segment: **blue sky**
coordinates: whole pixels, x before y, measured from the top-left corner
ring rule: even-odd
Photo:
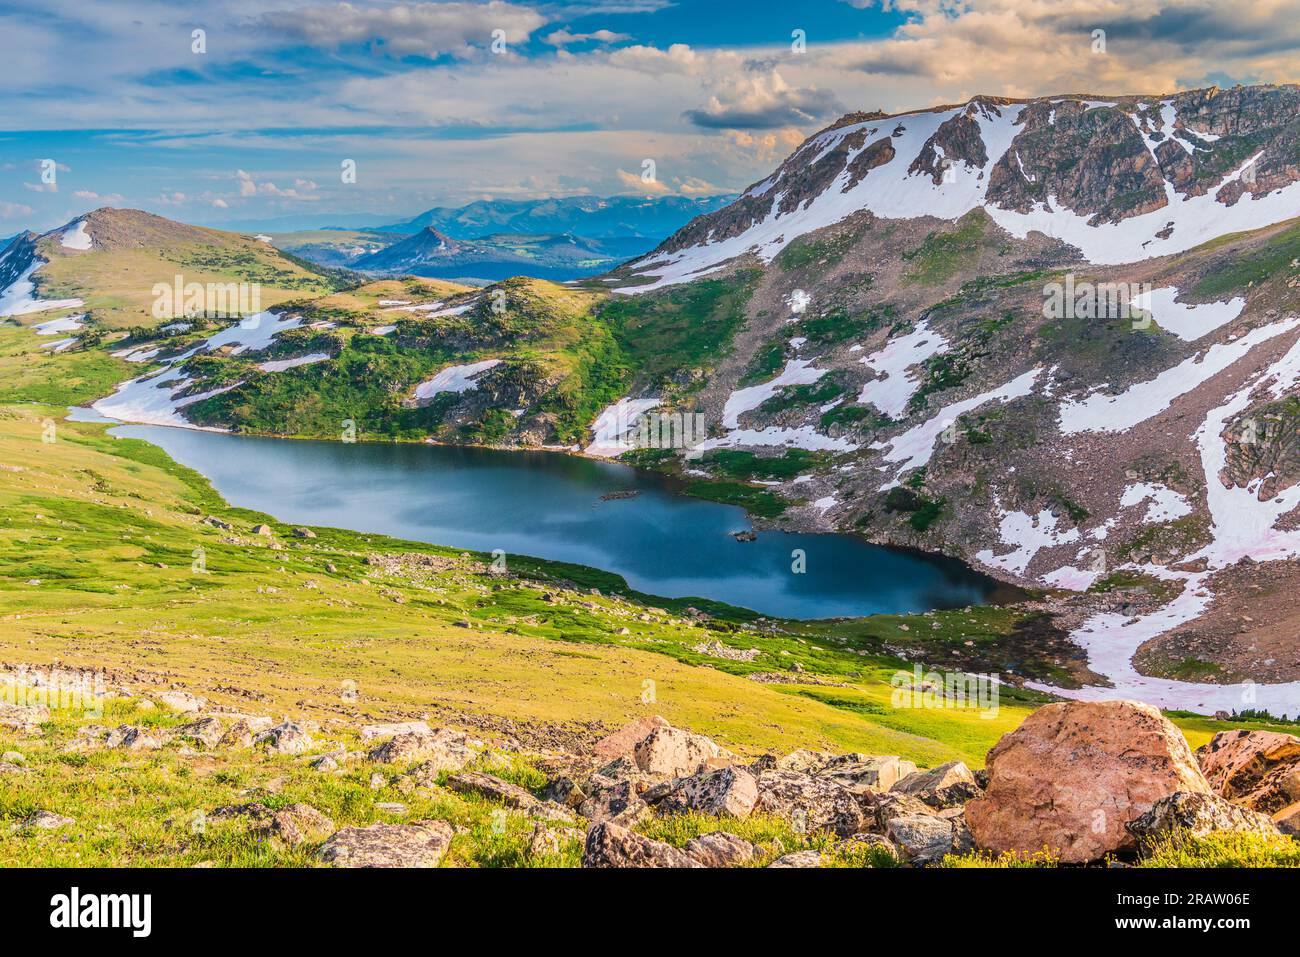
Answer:
[[[1061,92],[1156,93],[1212,83],[1294,80],[1300,2],[1221,0],[833,0],[575,0],[571,2],[228,0],[186,3],[140,0],[11,0],[0,3],[0,62],[6,63],[5,108],[0,118],[0,233],[52,227],[98,205],[134,206],[199,224],[382,222],[477,199],[647,192],[699,195],[737,190],[761,178],[810,133],[851,109],[914,109],[985,93],[1027,97]],[[1108,31],[1105,55],[1091,50],[1094,29]],[[657,167],[652,184],[639,176],[646,159]],[[42,160],[54,160],[55,180],[42,179]],[[357,181],[344,182],[343,165],[352,160]],[[194,30],[203,30],[203,49],[195,51]]]

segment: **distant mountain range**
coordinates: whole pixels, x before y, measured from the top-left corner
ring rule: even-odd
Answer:
[[[649,197],[630,196],[598,197],[583,196],[554,199],[507,201],[480,201],[458,208],[432,208],[407,221],[379,227],[379,231],[410,234],[429,227],[459,239],[478,239],[502,233],[551,234],[571,233],[582,237],[602,239],[632,237],[659,239],[666,237],[697,216],[725,207],[737,198],[733,194],[695,198],[675,196]]]
[[[642,254],[698,216],[719,210],[736,197],[688,198],[674,197],[588,197],[519,201],[480,201],[460,208],[433,208],[408,221],[369,229],[322,229],[270,234],[275,246],[323,266],[348,268],[378,275],[409,274],[437,278],[494,281],[521,274],[543,279],[562,280],[597,274]]]

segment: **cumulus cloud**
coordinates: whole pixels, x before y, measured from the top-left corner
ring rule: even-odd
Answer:
[[[778,72],[734,78],[711,96],[704,107],[685,111],[684,116],[696,126],[713,129],[766,129],[803,124],[811,124],[846,112],[833,92],[814,88],[795,89],[789,86]]]
[[[484,3],[454,2],[400,4],[381,7],[367,7],[344,2],[333,6],[309,6],[263,14],[259,21],[261,26],[291,40],[322,49],[336,49],[348,45],[367,45],[375,53],[396,57],[419,55],[463,54],[473,47],[489,47],[497,30],[503,31],[506,44],[522,44],[547,21],[535,10],[500,0]]]
[[[630,35],[602,29],[593,32],[576,34],[564,29],[559,29],[547,35],[542,39],[549,45],[560,47],[594,41],[599,43],[608,44],[620,42],[631,39]]]
[[[33,211],[32,207],[22,204],[5,201],[0,201],[0,218],[8,219],[18,217],[26,217],[32,215]]]
[[[235,174],[239,196],[245,198],[257,196],[267,196],[287,199],[312,201],[320,200],[320,196],[316,192],[318,186],[315,182],[302,178],[295,179],[292,187],[282,188],[272,181],[268,180],[257,181],[253,175],[239,168]]]

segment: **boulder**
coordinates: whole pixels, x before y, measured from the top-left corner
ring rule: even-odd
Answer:
[[[460,732],[446,729],[405,731],[371,749],[367,756],[368,760],[379,763],[404,763],[421,760],[439,770],[458,771],[476,758],[476,752],[469,747],[467,736]]]
[[[817,772],[834,780],[855,794],[889,791],[898,781],[917,770],[915,763],[893,756],[871,756],[852,754],[828,762]]]
[[[1125,825],[1151,809],[1158,800],[1180,791],[1204,794],[1211,792],[1182,734],[1152,706],[1132,701],[1075,702],[1049,704],[1032,713],[1016,730],[1005,735],[988,754],[989,785],[985,793],[966,804],[966,819],[978,847],[989,851],[1032,854],[1047,848],[1067,863],[1093,862],[1111,853],[1131,851],[1137,842]]]
[[[961,806],[982,792],[971,771],[962,761],[953,761],[926,771],[916,771],[897,781],[890,790],[914,797],[933,808],[944,808]]]
[[[653,728],[633,749],[633,757],[636,765],[640,771],[650,776],[671,777],[691,775],[705,768],[718,766],[718,762],[725,762],[730,755],[707,737],[672,727]]]
[[[1216,831],[1244,832],[1266,836],[1276,836],[1281,832],[1267,815],[1233,804],[1216,794],[1178,792],[1157,800],[1151,809],[1127,824],[1128,831],[1140,842],[1164,837],[1175,831],[1185,829],[1200,838]]]
[[[1300,801],[1274,813],[1271,819],[1282,833],[1295,837],[1300,837]]]
[[[769,814],[793,821],[810,831],[822,830],[846,837],[866,828],[867,818],[854,795],[832,780],[798,772],[775,770],[763,771],[757,778],[758,796],[753,811]]]
[[[1293,735],[1264,731],[1235,729],[1217,734],[1210,742],[1197,750],[1196,755],[1204,774],[1212,789],[1224,798],[1254,810],[1271,815],[1300,801],[1300,739]]]
[[[650,814],[650,808],[637,791],[635,783],[631,781],[619,781],[594,791],[579,807],[579,813],[593,823],[613,822],[625,827],[629,827]]]
[[[771,868],[819,868],[822,864],[822,856],[820,852],[813,850],[804,850],[783,855],[767,866]]]
[[[481,796],[519,809],[528,809],[540,803],[535,796],[523,788],[490,774],[482,772],[465,772],[451,775],[446,781],[446,787],[461,794]]]
[[[42,723],[50,720],[50,713],[48,707],[41,705],[23,706],[0,701],[0,727],[19,732],[29,732],[37,730]]]
[[[670,727],[669,723],[662,717],[654,715],[639,718],[617,731],[599,740],[592,746],[591,751],[598,763],[608,762],[623,756],[631,754],[635,745],[646,737],[653,729]]]
[[[260,744],[264,743],[268,752],[277,754],[290,755],[301,754],[315,747],[316,743],[306,729],[293,722],[287,721],[264,730],[255,736],[254,743]]]
[[[728,832],[714,831],[692,838],[684,845],[683,852],[703,866],[715,868],[739,866],[750,863],[762,855],[757,846],[746,840]]]
[[[870,807],[874,811],[877,827],[883,831],[894,817],[905,815],[919,815],[934,814],[935,810],[918,799],[907,794],[892,791],[885,794],[870,796]]]
[[[323,861],[337,867],[436,867],[446,852],[454,834],[452,826],[445,821],[422,821],[408,824],[375,824],[364,827],[346,827],[334,833],[317,851],[317,856]]]
[[[214,717],[208,716],[178,727],[174,729],[175,733],[180,736],[198,741],[209,748],[214,748],[221,742],[225,735],[225,728],[221,721]]]
[[[593,826],[587,834],[582,861],[582,867],[623,868],[699,868],[700,864],[682,851],[666,843],[653,840],[609,821]]]
[[[935,863],[954,851],[954,830],[952,822],[933,814],[904,814],[891,819],[885,830],[886,837],[898,849],[899,855],[906,862],[922,866]]]
[[[233,723],[223,734],[217,744],[218,748],[247,749],[253,746],[255,730],[247,721],[241,719]]]
[[[46,810],[38,810],[23,821],[22,827],[26,829],[33,829],[52,830],[75,824],[75,819]]]
[[[549,799],[572,808],[578,808],[586,800],[587,796],[580,785],[570,777],[566,775],[560,775],[550,780],[544,792],[545,796]]]
[[[170,690],[158,692],[154,696],[158,702],[171,709],[183,714],[195,713],[201,710],[206,703],[206,699],[183,691]]]
[[[322,839],[335,830],[333,821],[310,805],[302,803],[295,803],[275,812],[271,818],[271,831],[284,842],[292,846]]]
[[[773,765],[776,769],[794,771],[802,773],[816,773],[835,760],[835,755],[828,752],[822,752],[805,749],[799,749],[781,757],[776,758]]]
[[[660,813],[682,813],[694,811],[715,816],[727,815],[742,819],[750,815],[758,799],[757,779],[748,769],[732,766],[714,770],[703,771],[689,777],[676,779],[668,793],[655,805]]]

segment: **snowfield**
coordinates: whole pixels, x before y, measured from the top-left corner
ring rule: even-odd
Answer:
[[[1252,155],[1201,196],[1184,197],[1166,180],[1164,207],[1114,223],[1088,224],[1091,217],[1066,208],[1052,195],[1025,214],[989,203],[987,191],[994,165],[1006,155],[1020,129],[1021,104],[996,106],[974,99],[965,105],[938,110],[909,113],[838,127],[809,140],[790,158],[791,169],[807,169],[851,136],[864,135],[862,144],[848,152],[839,175],[822,192],[782,215],[779,211],[785,173],[779,171],[746,195],[774,199],[767,216],[738,235],[671,252],[654,254],[632,263],[633,273],[654,280],[648,285],[621,287],[618,292],[635,294],[709,275],[740,255],[751,254],[768,263],[795,238],[836,223],[863,209],[883,218],[935,217],[953,221],[974,209],[982,207],[997,224],[1019,239],[1035,231],[1073,245],[1095,264],[1122,264],[1185,251],[1216,237],[1291,219],[1300,208],[1300,181],[1258,197],[1246,192],[1231,206],[1217,200],[1220,190],[1240,179],[1259,157]],[[953,162],[938,185],[925,171],[907,172],[929,139],[945,121],[966,112],[977,122],[988,160],[981,168]],[[891,160],[867,172],[857,183],[851,185],[853,160],[882,140],[889,140],[896,152]],[[1169,135],[1178,119],[1173,103],[1164,101],[1158,129],[1143,129],[1135,115],[1127,114],[1151,149],[1154,131]],[[1115,106],[1113,102],[1082,100],[1086,109]],[[1174,140],[1190,153],[1191,145],[1174,136]]]
[[[477,388],[476,377],[500,364],[501,359],[490,359],[471,364],[446,367],[431,378],[415,386],[414,397],[422,401],[443,393],[461,393]]]
[[[919,380],[908,371],[930,358],[948,350],[948,343],[941,334],[929,330],[927,321],[921,321],[912,332],[892,339],[881,350],[859,360],[879,376],[864,386],[858,399],[859,404],[869,404],[893,418],[900,418],[919,386]]]

